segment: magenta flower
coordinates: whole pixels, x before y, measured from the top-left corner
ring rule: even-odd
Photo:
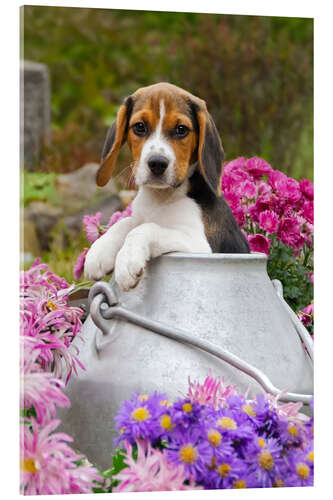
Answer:
[[[240,198],[246,198],[251,199],[255,198],[257,194],[257,190],[256,186],[253,182],[249,180],[246,180],[240,183],[239,183],[236,189],[236,191]]]
[[[152,448],[150,441],[136,440],[138,454],[136,462],[132,457],[132,447],[128,441],[125,441],[126,454],[124,461],[128,466],[113,478],[122,482],[115,488],[114,492],[151,491],[171,491],[195,489],[203,489],[195,485],[192,479],[189,485],[183,485],[186,478],[183,466],[174,464],[168,460],[166,454],[157,449]]]
[[[88,252],[88,248],[84,248],[83,252],[78,256],[76,263],[73,270],[74,279],[79,280],[81,277],[83,273],[85,262],[86,256]]]
[[[251,251],[253,252],[257,252],[264,253],[269,256],[270,240],[263,235],[259,233],[257,234],[252,234],[248,235],[248,239]]]
[[[246,163],[246,170],[252,175],[254,179],[258,180],[259,179],[264,175],[268,175],[272,170],[271,166],[264,159],[260,158],[252,157],[254,158],[249,158]]]
[[[97,240],[101,233],[100,223],[102,216],[102,212],[98,212],[94,215],[85,215],[83,218],[84,230],[85,228],[87,238],[90,243],[92,243]]]
[[[314,204],[312,200],[304,200],[300,212],[307,221],[311,224],[313,224],[314,220]]]
[[[280,221],[278,232],[278,235],[282,242],[291,247],[296,247],[298,244],[300,239],[301,225],[296,216],[287,217]]]
[[[20,489],[22,494],[31,495],[50,494],[81,493],[92,492],[93,481],[101,480],[101,479],[95,468],[85,468],[84,473],[84,477],[76,470],[77,466],[75,462],[83,457],[78,455],[69,447],[67,443],[73,441],[68,435],[61,433],[52,433],[61,422],[58,420],[54,420],[48,423],[43,429],[39,429],[34,419],[30,419],[29,425],[22,425],[21,430],[21,474]]]
[[[310,200],[313,200],[314,196],[314,188],[313,184],[310,180],[306,179],[302,179],[300,182],[299,186],[301,190],[301,191],[304,195],[304,196]]]
[[[308,326],[309,325],[313,322],[314,310],[314,306],[313,302],[301,310],[298,314],[298,315],[304,326]]]
[[[261,228],[271,234],[276,232],[278,227],[279,221],[278,215],[273,211],[268,210],[261,212],[259,215],[259,224]]]

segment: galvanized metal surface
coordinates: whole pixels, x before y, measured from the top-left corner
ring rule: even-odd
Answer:
[[[226,382],[245,390],[250,386],[252,393],[261,392],[261,386],[251,378],[226,362],[203,350],[204,346],[216,346],[223,355],[227,352],[262,372],[276,388],[309,396],[313,389],[313,369],[310,357],[306,354],[295,326],[296,322],[277,293],[266,272],[266,257],[262,254],[168,254],[150,262],[138,287],[130,292],[124,292],[112,281],[103,310],[103,297],[93,299],[94,316],[99,324],[98,329],[89,316],[83,327],[84,345],[80,345],[80,359],[88,370],[72,377],[66,390],[71,402],[71,409],[62,411],[63,428],[75,438],[74,446],[87,455],[89,460],[103,467],[109,467],[115,433],[113,420],[122,401],[135,392],[149,393],[155,390],[166,392],[171,400],[186,393],[188,377],[203,379],[211,368],[215,376],[223,376]],[[167,337],[127,321],[114,314],[117,309],[120,313],[125,310],[128,319],[145,318],[166,327],[166,331],[188,333],[199,348]],[[312,350],[312,341],[309,335],[306,341]],[[113,319],[105,319],[108,309]],[[92,296],[100,291],[91,289]],[[108,307],[118,302],[120,306]]]

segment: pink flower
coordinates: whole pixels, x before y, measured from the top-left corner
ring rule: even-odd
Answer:
[[[248,235],[248,239],[251,251],[253,252],[257,252],[264,253],[269,256],[270,240],[263,235],[259,233],[257,234],[252,234]]]
[[[83,252],[78,256],[76,263],[73,270],[74,279],[78,281],[81,277],[84,269],[85,261],[88,250],[88,248],[84,248]]]
[[[279,399],[288,391],[286,390],[275,396],[265,392],[265,398],[269,403],[270,407],[276,410],[276,412],[281,419],[286,419],[290,422],[301,424],[310,420],[310,418],[303,413],[299,412],[303,405],[303,403],[301,402],[294,403],[292,402],[280,404]]]
[[[113,225],[120,220],[124,218],[128,217],[132,215],[132,208],[130,203],[123,211],[118,211],[113,214],[110,219],[108,223],[106,231]]]
[[[36,341],[36,345],[39,349],[39,355],[38,362],[44,370],[53,371],[55,377],[59,377],[63,370],[63,361],[67,369],[67,381],[74,369],[76,373],[76,366],[84,367],[77,358],[78,348],[72,344],[73,337],[80,336],[82,309],[68,306],[68,296],[73,287],[60,288],[63,284],[60,280],[48,281],[55,278],[53,273],[43,273],[49,266],[39,264],[31,269],[21,273],[20,282],[20,326],[21,334],[26,337],[33,337]]]
[[[189,486],[183,485],[186,478],[183,465],[176,465],[167,460],[167,456],[159,450],[152,448],[149,441],[138,440],[137,443],[138,454],[136,462],[132,457],[132,447],[127,440],[125,443],[126,453],[124,461],[128,466],[113,478],[121,481],[119,485],[115,488],[114,492],[155,491],[173,491],[195,489],[203,489],[200,487],[196,487],[191,479]]]
[[[21,438],[20,442],[21,450],[20,454],[21,458],[21,474],[20,489],[22,494],[28,495],[82,493],[92,492],[93,480],[100,481],[101,479],[95,468],[85,468],[81,477],[75,462],[83,457],[78,455],[66,444],[73,439],[64,433],[52,433],[61,421],[55,420],[48,423],[43,429],[39,429],[34,419],[30,419],[29,425],[21,425]]]
[[[299,186],[301,190],[301,191],[309,200],[313,200],[314,196],[314,188],[313,184],[310,180],[306,179],[302,179],[300,182]]]
[[[61,380],[57,379],[50,373],[42,371],[41,367],[37,360],[40,354],[40,350],[31,342],[29,337],[21,337],[21,355],[20,359],[21,369],[21,391],[20,395],[21,409],[28,409],[32,407],[36,410],[37,424],[46,424],[51,418],[56,416],[56,406],[61,407],[69,407],[70,403],[67,397],[62,391],[64,384]]]
[[[92,243],[98,239],[101,233],[100,223],[102,216],[102,212],[98,212],[94,215],[85,215],[83,218],[83,222],[87,237],[88,241]]]
[[[247,160],[245,169],[252,175],[254,179],[258,180],[264,175],[265,175],[269,174],[272,170],[272,169],[268,162],[261,158],[253,157]]]
[[[275,233],[278,227],[278,225],[279,221],[278,216],[274,211],[267,210],[262,212],[259,215],[259,224],[261,228],[269,233]]]
[[[214,378],[212,375],[212,370],[210,370],[208,375],[202,385],[197,381],[192,382],[189,376],[188,380],[189,388],[186,397],[190,399],[192,402],[196,402],[202,405],[209,405],[217,409],[219,406],[224,404],[227,398],[231,395],[236,395],[237,393],[236,386],[226,385],[224,384],[224,380],[219,378]]]

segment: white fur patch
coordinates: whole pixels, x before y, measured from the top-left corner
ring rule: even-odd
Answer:
[[[163,176],[163,184],[152,185],[155,187],[162,188],[166,188],[174,182],[175,176],[174,166],[176,158],[173,149],[169,144],[162,131],[163,120],[165,116],[165,108],[164,101],[160,100],[160,117],[155,132],[147,140],[142,148],[140,160],[136,170],[135,179],[138,186],[142,185],[147,183],[151,177],[151,172],[148,166],[148,162],[151,156],[158,154],[165,156],[169,160],[169,164]]]

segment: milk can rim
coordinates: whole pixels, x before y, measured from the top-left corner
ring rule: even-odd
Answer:
[[[162,255],[160,258],[184,259],[195,260],[212,260],[235,261],[244,261],[242,262],[251,261],[259,261],[266,262],[268,257],[265,253],[254,252],[247,254],[223,253],[211,253],[213,254],[205,253],[191,253],[174,252]]]

